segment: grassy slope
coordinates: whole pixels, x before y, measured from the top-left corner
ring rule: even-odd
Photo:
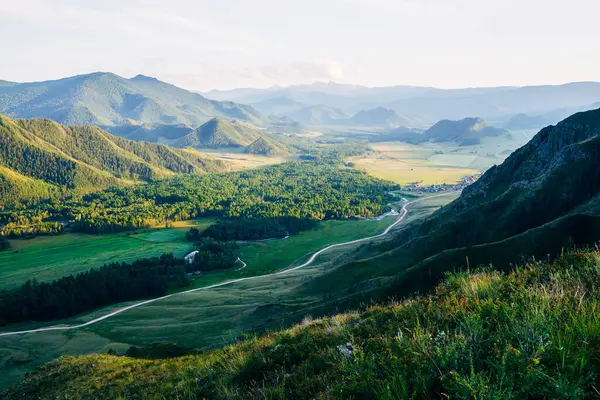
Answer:
[[[47,365],[5,394],[5,398],[55,398],[59,396],[73,398],[265,398],[276,399],[299,398],[436,398],[442,395],[449,398],[590,398],[599,394],[595,384],[600,377],[600,313],[600,252],[591,251],[568,254],[552,264],[533,263],[507,275],[486,271],[452,274],[427,297],[370,307],[366,310],[315,320],[306,319],[303,323],[290,329],[253,338],[219,350],[172,359],[144,360],[104,355],[62,358]]]

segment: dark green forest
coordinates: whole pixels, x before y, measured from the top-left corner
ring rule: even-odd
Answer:
[[[202,237],[209,237],[221,241],[248,240],[259,240],[277,238],[282,238],[287,236],[294,235],[302,231],[315,227],[318,221],[312,219],[287,216],[285,217],[257,218],[232,218],[220,219],[201,233]]]
[[[106,305],[149,297],[163,296],[169,287],[180,287],[188,284],[184,267],[184,260],[174,258],[170,253],[160,257],[138,260],[132,263],[114,263],[74,275],[67,276],[49,283],[40,283],[35,280],[28,281],[19,289],[0,292],[0,326],[5,324],[26,321],[46,321],[65,318]]]
[[[266,168],[239,172],[202,175],[184,175],[129,187],[111,189],[81,196],[73,196],[62,201],[52,200],[38,203],[33,207],[8,210],[0,213],[0,221],[6,224],[12,222],[25,225],[40,221],[70,221],[69,230],[98,234],[130,230],[165,224],[169,222],[206,216],[267,218],[289,216],[297,218],[318,220],[377,216],[388,210],[387,204],[393,200],[388,192],[397,188],[394,184],[371,177],[362,172],[323,162],[305,161],[287,163]]]

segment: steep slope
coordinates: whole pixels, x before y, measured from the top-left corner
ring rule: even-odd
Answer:
[[[324,105],[309,106],[294,112],[288,113],[285,115],[288,117],[303,124],[310,125],[328,125],[335,124],[342,120],[348,119],[348,115],[344,113],[341,109]]]
[[[215,116],[239,119],[259,124],[266,123],[266,119],[252,107],[229,102],[220,102],[206,99],[199,94],[193,93],[150,77],[139,75],[129,80],[113,74],[99,72],[51,81],[5,85],[0,85],[0,112],[12,117],[27,118],[47,118],[69,125],[95,125],[110,126],[148,123],[153,124],[184,124],[195,128]]]
[[[199,154],[154,144],[130,141],[110,134],[96,127],[84,126],[67,127],[50,120],[35,119],[31,120],[15,120],[0,115],[0,166],[4,167],[2,172],[4,185],[5,201],[14,201],[22,198],[21,194],[32,192],[26,187],[42,187],[45,193],[53,186],[55,191],[74,190],[86,192],[137,181],[144,181],[180,173],[200,173],[225,170],[225,164]]]

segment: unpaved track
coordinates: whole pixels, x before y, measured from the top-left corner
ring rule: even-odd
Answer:
[[[425,200],[450,194],[446,193],[420,198],[413,201],[404,203],[396,221],[384,230],[381,234],[351,241],[328,246],[318,251],[311,256],[308,261],[301,265],[273,273],[262,275],[236,279],[204,287],[183,291],[144,301],[128,306],[119,309],[108,314],[79,325],[71,325],[48,327],[21,331],[0,333],[0,337],[42,332],[70,330],[78,329],[93,325],[134,308],[140,307],[145,305],[169,298],[195,292],[234,284],[240,282],[281,275],[304,268],[312,264],[318,256],[330,249],[359,243],[371,240],[385,236],[396,226],[403,221],[408,213],[407,206]]]

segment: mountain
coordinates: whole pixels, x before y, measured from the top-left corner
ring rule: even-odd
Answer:
[[[578,82],[562,85],[535,86],[512,88],[502,88],[502,90],[478,91],[449,90],[444,93],[436,93],[424,96],[413,97],[409,99],[403,99],[379,105],[396,110],[401,116],[414,114],[434,120],[445,119],[460,119],[473,115],[478,115],[488,119],[494,119],[521,113],[533,115],[546,113],[559,109],[568,109],[577,110],[597,102],[600,97],[600,83],[594,82]]]
[[[519,130],[534,129],[549,125],[553,123],[548,117],[539,115],[533,116],[521,113],[513,117],[505,124],[505,128],[511,130]]]
[[[597,102],[600,97],[600,82],[577,82],[560,85],[548,85],[517,87],[494,87],[451,89],[442,89],[427,87],[401,86],[374,87],[317,82],[313,84],[263,89],[248,89],[228,91],[214,91],[207,94],[209,98],[242,102],[248,104],[275,98],[285,97],[291,100],[309,105],[317,105],[321,104],[341,109],[347,113],[355,113],[361,110],[382,107],[395,110],[399,116],[408,119],[411,126],[426,126],[443,119],[457,120],[476,115],[494,121],[507,119],[518,114],[540,115],[564,108],[572,112],[553,122],[558,121],[575,112],[589,110],[588,106]]]
[[[399,116],[397,114],[394,110],[388,109],[381,107],[376,107],[378,108],[367,110],[362,110],[346,121],[345,124],[352,126],[369,126],[394,128],[402,125],[406,125],[407,121]]]
[[[295,85],[287,87],[276,86],[265,89],[253,89],[249,88],[220,91],[214,90],[204,94],[209,98],[223,101],[227,100],[250,104],[276,98],[286,98],[309,105],[327,104],[334,107],[345,108],[357,107],[364,103],[377,102],[386,102],[436,92],[442,90],[430,87],[404,86],[378,87],[373,88],[359,85],[345,84],[333,82],[316,82],[311,84]]]
[[[481,118],[466,118],[458,121],[442,120],[437,123],[423,133],[423,138],[428,141],[437,142],[456,142],[461,146],[478,144],[481,138],[509,135],[508,131],[490,126],[489,123]]]
[[[181,138],[193,131],[193,129],[183,124],[174,125],[152,124],[143,124],[141,125],[130,125],[103,127],[102,128],[115,135],[131,140],[138,141],[142,141],[154,143],[167,143],[170,141]]]
[[[268,156],[285,155],[290,154],[286,147],[276,142],[267,139],[262,136],[256,140],[246,147],[245,152],[249,154],[254,154]]]
[[[600,156],[600,109],[573,115],[556,125],[544,128],[527,144],[513,153],[501,165],[492,167],[476,182],[464,189],[459,198],[428,217],[417,221],[400,230],[389,242],[356,252],[354,259],[314,284],[320,287],[328,287],[333,298],[346,297],[349,305],[362,296],[345,294],[349,284],[357,285],[354,292],[365,291],[361,300],[375,296],[402,296],[417,290],[429,290],[433,284],[443,278],[445,272],[467,265],[493,265],[497,268],[506,270],[528,258],[548,259],[573,246],[594,245],[600,238],[600,166],[597,161]],[[355,275],[351,283],[346,278],[349,270]]]
[[[395,140],[415,144],[427,142],[449,142],[456,143],[461,146],[466,146],[479,144],[481,139],[487,137],[492,137],[503,136],[510,138],[510,134],[507,130],[494,127],[482,118],[467,118],[457,121],[441,120],[422,133],[405,127],[400,127],[381,135],[381,138],[389,138],[389,140]]]
[[[213,148],[236,147],[243,147],[248,145],[260,137],[261,131],[249,124],[246,124],[240,121],[231,121],[221,118],[214,118],[171,144],[177,147]]]
[[[0,85],[0,112],[12,117],[25,118],[48,118],[67,125],[90,125],[111,126],[153,124],[161,124],[172,125],[183,124],[194,128],[214,117],[243,120],[257,124],[265,124],[269,121],[250,106],[233,103],[209,100],[202,96],[150,77],[141,75],[128,79],[109,73],[98,72],[51,81],[5,85]]]
[[[344,120],[348,119],[348,115],[341,110],[337,108],[324,105],[316,105],[312,106],[306,107],[297,111],[285,114],[286,116],[302,124],[311,125],[332,125]]]
[[[16,120],[0,115],[0,195],[3,205],[16,202],[22,199],[48,197],[45,195],[72,192],[88,192],[115,186],[170,176],[181,173],[191,174],[222,171],[226,169],[226,164],[196,152],[183,150],[155,144],[129,141],[92,126],[82,126],[68,127],[47,119]]]
[[[288,113],[297,111],[308,106],[306,104],[292,100],[286,97],[275,97],[256,102],[251,104],[252,107],[263,113],[268,115],[272,114],[277,115],[284,115]]]

